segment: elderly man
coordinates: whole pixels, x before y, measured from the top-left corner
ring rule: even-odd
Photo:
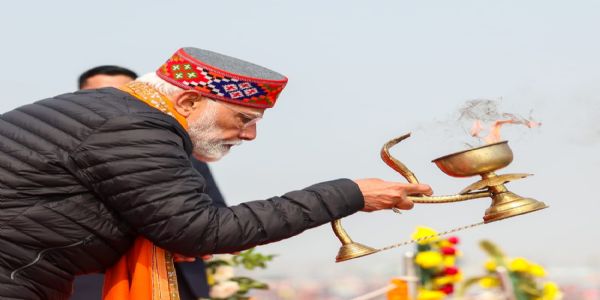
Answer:
[[[318,184],[265,200],[246,202],[233,207],[221,208],[212,206],[203,179],[190,163],[190,154],[204,161],[214,161],[225,155],[233,145],[256,138],[256,125],[266,109],[273,107],[287,80],[282,74],[235,58],[196,48],[181,48],[154,74],[146,75],[120,89],[109,88],[64,94],[15,109],[0,116],[0,299],[68,299],[74,275],[97,272],[107,269],[106,299],[178,299],[173,284],[172,253],[193,257],[213,253],[233,252],[291,237],[305,230],[357,212],[392,208],[411,209],[412,203],[405,197],[409,194],[431,194],[428,185],[387,182],[379,179],[339,179]]]
[[[209,297],[209,288],[206,276],[205,264],[201,258],[194,261],[184,261],[175,263],[174,267],[177,274],[177,282],[179,294],[181,300],[193,300]],[[78,79],[78,85],[79,89],[96,89],[106,87],[120,87],[136,79],[139,76],[133,71],[123,67],[112,65],[102,65],[91,68],[82,73]],[[74,284],[74,292],[70,299],[73,300],[89,300],[100,299],[102,294],[102,288],[103,274],[88,274],[90,275],[76,276]],[[223,207],[227,206],[219,189],[207,164],[192,157],[190,157],[193,166],[205,180],[205,192],[211,197],[213,206]]]

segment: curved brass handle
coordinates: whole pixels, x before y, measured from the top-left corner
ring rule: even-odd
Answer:
[[[382,148],[380,152],[381,158],[386,164],[399,173],[410,183],[420,183],[412,171],[407,168],[403,163],[391,156],[389,149],[410,136],[411,134],[409,133],[395,138],[387,142]],[[456,195],[434,196],[408,196],[408,199],[415,203],[423,204],[446,203],[459,202],[473,199],[489,197],[491,193],[486,191],[480,192],[468,193]]]
[[[404,164],[393,157],[389,154],[389,149],[397,144],[403,140],[411,136],[411,133],[409,133],[404,135],[400,136],[389,141],[383,146],[381,150],[380,155],[382,159],[386,164],[406,178],[409,183],[420,183],[416,177],[413,172],[408,169]]]
[[[353,241],[351,238],[344,229],[341,224],[340,218],[332,222],[331,223],[333,231],[336,236],[342,243],[344,245],[353,243]]]

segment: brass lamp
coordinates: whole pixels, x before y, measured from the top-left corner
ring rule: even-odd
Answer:
[[[492,199],[491,206],[485,210],[484,223],[488,223],[546,208],[546,204],[531,198],[525,198],[507,190],[504,184],[516,180],[524,178],[530,175],[521,173],[513,174],[498,175],[493,172],[509,165],[513,159],[513,154],[506,141],[502,141],[444,156],[433,160],[437,167],[449,176],[458,177],[469,177],[479,175],[481,179],[462,190],[459,194],[440,196],[407,196],[413,203],[424,204],[448,203],[488,197]],[[375,253],[380,250],[354,242],[343,228],[339,219],[332,222],[332,228],[342,245],[336,257],[336,262],[343,261]],[[419,183],[415,175],[402,163],[390,155],[389,149],[410,136],[410,133],[391,140],[384,145],[381,151],[381,157],[386,164],[398,172],[411,183]]]

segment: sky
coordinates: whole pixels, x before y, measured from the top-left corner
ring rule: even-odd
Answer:
[[[464,149],[471,140],[466,131],[469,125],[456,119],[466,102],[477,99],[494,100],[500,111],[529,116],[542,123],[541,128],[507,127],[502,133],[515,154],[513,163],[497,173],[532,173],[536,175],[506,185],[514,193],[543,201],[551,207],[542,211],[481,226],[459,233],[465,264],[478,268],[484,256],[476,244],[484,238],[498,243],[510,256],[523,256],[568,275],[584,268],[600,270],[600,244],[597,183],[600,143],[600,42],[598,38],[600,4],[596,1],[488,1],[484,0],[426,1],[287,1],[265,0],[243,1],[137,1],[3,1],[0,5],[0,19],[3,99],[0,103],[1,112],[47,97],[75,90],[77,76],[86,69],[103,64],[119,64],[142,74],[153,71],[180,47],[193,46],[233,56],[276,70],[290,79],[275,108],[268,110],[258,129],[258,139],[234,149],[230,155],[210,166],[229,205],[271,197],[315,183],[340,178],[376,178],[405,181],[379,159],[379,148],[391,138],[411,131],[414,136],[392,149],[392,154],[407,165],[421,181],[431,185],[437,195],[457,193],[478,178],[450,178],[429,162],[435,158]],[[339,245],[328,224],[284,241],[259,247],[260,252],[277,254],[271,270],[301,277],[319,267],[323,276],[342,272],[360,274],[400,271],[403,253],[413,249],[409,246],[338,264],[333,263]],[[427,225],[440,231],[480,221],[490,201],[485,199],[454,204],[416,205],[414,209],[399,215],[390,212],[358,213],[342,220],[353,240],[378,248],[406,240],[417,225]]]

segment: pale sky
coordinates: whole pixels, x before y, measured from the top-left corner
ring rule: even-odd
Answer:
[[[178,47],[192,46],[219,52],[269,67],[289,77],[289,83],[274,109],[269,110],[259,126],[258,139],[235,149],[229,156],[211,166],[229,205],[266,198],[330,179],[376,177],[392,180],[404,180],[379,160],[379,148],[389,139],[410,131],[414,136],[394,149],[393,154],[411,168],[422,181],[431,185],[437,194],[455,194],[478,178],[449,178],[429,162],[433,159],[462,149],[468,137],[455,120],[459,109],[468,99],[496,99],[502,111],[531,116],[544,124],[538,129],[510,127],[503,132],[515,154],[514,163],[497,173],[532,173],[536,175],[506,186],[521,195],[544,201],[551,208],[460,233],[465,262],[477,266],[484,259],[476,243],[486,237],[500,244],[510,256],[523,256],[550,267],[591,267],[600,271],[600,244],[597,182],[600,144],[600,43],[597,37],[600,26],[600,4],[596,1],[463,1],[263,1],[3,1],[0,5],[0,18],[2,70],[0,80],[4,93],[0,113],[36,100],[75,90],[77,76],[86,69],[101,64],[119,64],[142,74],[156,70]],[[420,205],[400,216],[390,212],[358,213],[342,221],[354,240],[378,248],[407,239],[417,224],[443,230],[480,221],[489,203],[488,199],[445,205]],[[339,244],[328,224],[276,244],[260,247],[261,252],[279,254],[271,269],[297,275],[318,266],[326,273],[348,271],[360,274],[400,268],[402,254],[412,248],[406,247],[339,264],[333,263]]]

